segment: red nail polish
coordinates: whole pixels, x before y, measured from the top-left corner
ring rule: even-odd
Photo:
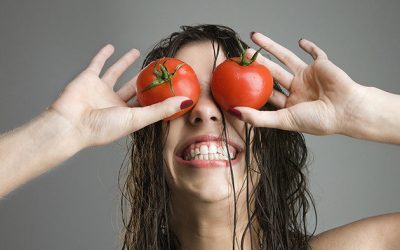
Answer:
[[[190,107],[192,104],[193,106],[193,101],[189,99],[190,100],[186,100],[181,103],[180,108],[183,109]]]
[[[232,108],[231,108],[227,111],[230,113],[240,119],[242,118],[241,112],[239,110]]]

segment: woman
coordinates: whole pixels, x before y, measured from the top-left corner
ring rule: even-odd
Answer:
[[[287,248],[287,244],[292,243],[298,248],[306,245],[307,237],[302,233],[306,230],[305,214],[308,208],[306,181],[302,172],[307,156],[307,152],[303,138],[300,133],[270,129],[254,129],[255,138],[254,147],[261,165],[247,168],[245,153],[251,151],[246,138],[245,123],[221,110],[213,100],[209,86],[213,69],[226,59],[226,54],[238,57],[241,51],[234,31],[226,27],[204,25],[195,27],[183,27],[183,31],[175,33],[158,43],[145,59],[143,67],[155,59],[163,57],[175,57],[189,64],[194,70],[201,85],[201,96],[199,101],[188,114],[169,123],[163,122],[156,123],[132,134],[131,168],[125,184],[126,197],[128,197],[131,218],[127,218],[125,241],[127,248],[132,244],[133,249],[169,248],[170,245],[180,245],[185,249],[193,249],[195,245],[200,249],[231,249],[233,245],[250,249],[251,245],[256,249],[261,244],[275,248],[279,246]],[[229,135],[227,139],[236,145],[232,157],[241,158],[238,163],[231,162],[231,168],[197,168],[189,167],[181,161],[184,148],[200,148],[205,144],[199,141],[212,141],[215,148],[225,148],[224,138],[225,132]],[[273,109],[272,105],[267,105],[265,109]],[[215,161],[205,161],[208,165]],[[248,176],[252,181],[246,182]],[[232,184],[236,192],[232,192]],[[250,234],[254,239],[250,242]],[[249,220],[253,221],[250,228]],[[208,152],[202,152],[208,157]]]
[[[114,50],[109,44],[97,54],[87,68],[68,85],[60,96],[41,116],[24,126],[2,136],[0,142],[0,157],[2,164],[0,171],[0,194],[4,195],[23,183],[56,165],[86,147],[106,144],[132,132],[131,164],[124,187],[123,203],[128,202],[129,212],[124,220],[126,227],[123,249],[239,249],[304,249],[310,247],[314,249],[385,247],[399,243],[399,214],[392,214],[366,219],[314,236],[306,227],[306,212],[313,203],[306,186],[305,173],[307,153],[303,138],[297,131],[320,135],[337,133],[359,138],[399,144],[399,111],[400,97],[380,90],[359,85],[327,59],[326,54],[314,44],[302,38],[298,44],[315,59],[309,66],[288,50],[258,32],[251,35],[252,40],[278,58],[289,68],[289,72],[261,55],[256,60],[269,67],[277,83],[269,104],[260,111],[243,107],[236,108],[227,113],[219,108],[209,92],[209,82],[213,69],[229,56],[237,56],[238,50],[234,31],[226,27],[213,25],[201,25],[193,27],[183,27],[183,32],[174,34],[159,43],[145,60],[143,66],[162,56],[177,57],[192,66],[201,84],[201,95],[197,104],[185,115],[167,123],[158,121],[194,104],[185,97],[173,97],[161,103],[142,108],[134,101],[136,76],[115,93],[113,88],[118,78],[139,56],[138,50],[131,50],[106,71],[100,79],[99,74],[106,60]],[[182,150],[194,142],[211,140],[222,148],[230,141],[233,159],[227,162],[229,167],[205,168],[190,168],[180,160]],[[373,109],[372,102],[381,106],[379,113]],[[33,139],[23,144],[19,143],[28,136]],[[249,59],[255,52],[250,48],[247,52]],[[387,126],[383,132],[381,128],[383,120]],[[255,128],[247,127],[246,122]]]

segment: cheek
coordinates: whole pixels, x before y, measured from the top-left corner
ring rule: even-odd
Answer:
[[[245,134],[245,122],[240,120],[232,115],[224,111],[225,123],[226,121],[227,127],[229,123],[229,125],[235,130],[240,137],[244,138]],[[250,128],[250,126],[252,125],[248,124],[248,128]]]
[[[179,133],[175,132],[178,131],[182,132],[183,130],[181,126],[182,124],[182,120],[181,118],[177,118],[168,122],[163,122],[162,124],[164,139],[165,143],[163,149],[163,155],[164,161],[166,164],[164,167],[166,171],[168,185],[172,183],[170,182],[174,179],[173,175],[174,177],[173,163],[175,154],[174,152],[179,141],[183,133]]]

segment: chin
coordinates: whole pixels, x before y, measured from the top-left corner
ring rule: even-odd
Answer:
[[[173,193],[181,195],[191,199],[195,199],[204,202],[217,202],[234,196],[233,195],[231,173],[230,167],[206,168],[193,168],[180,165],[175,163],[169,166],[174,166],[171,168],[167,167],[167,182],[170,189]],[[237,195],[242,184],[245,178],[244,171],[244,161],[243,164],[235,164],[232,168],[234,176],[234,182]],[[236,171],[239,169],[243,171]]]

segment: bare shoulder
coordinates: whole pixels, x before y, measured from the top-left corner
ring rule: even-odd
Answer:
[[[319,249],[329,250],[338,249],[389,249],[387,250],[396,249],[400,249],[400,213],[391,213],[389,214],[379,215],[359,220],[321,233],[311,238],[310,245],[312,250]]]

